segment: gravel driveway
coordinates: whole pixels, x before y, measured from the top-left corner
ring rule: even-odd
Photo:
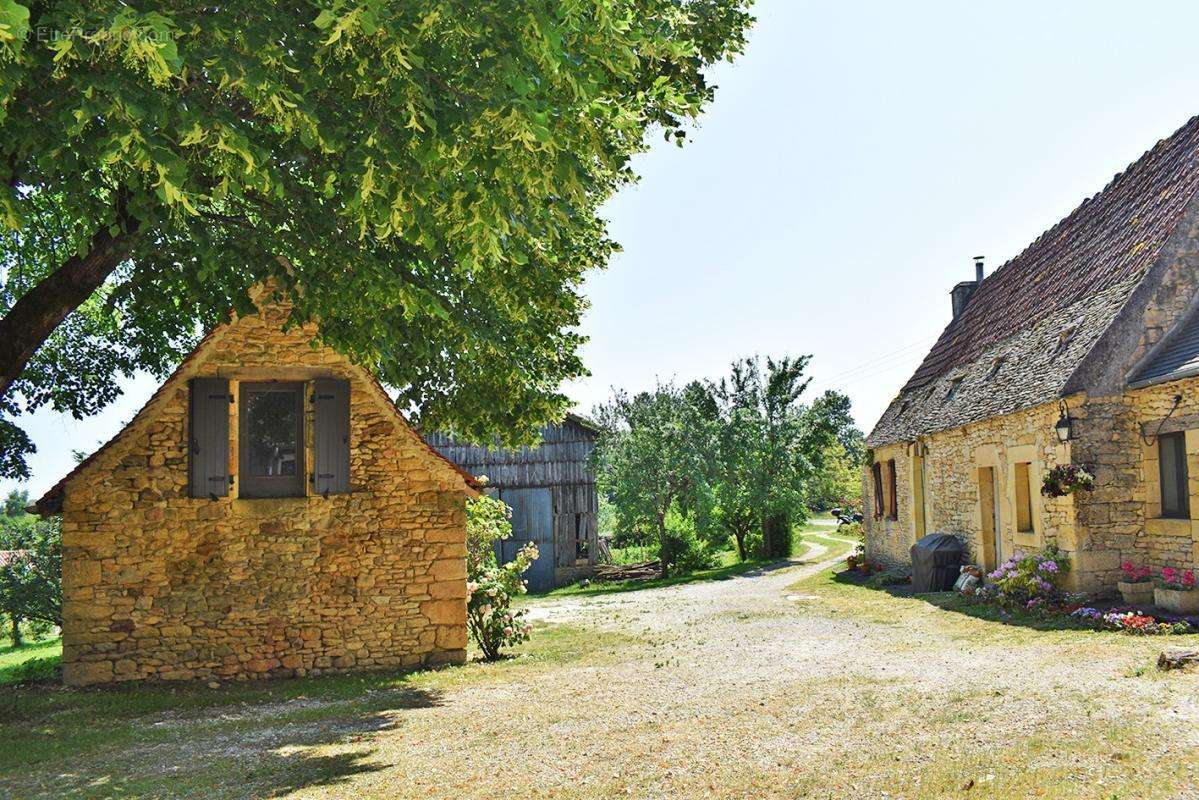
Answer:
[[[937,609],[927,603],[816,579],[794,586],[828,565],[809,563],[764,570],[723,581],[581,599],[567,598],[536,603],[533,616],[544,622],[637,637],[598,658],[448,692],[437,707],[401,712],[393,729],[371,736],[378,771],[355,776],[353,793],[343,787],[304,791],[303,796],[496,797],[1029,797],[1198,797],[1199,676],[1159,676],[1148,668],[1161,643],[1117,635],[1021,629]]]

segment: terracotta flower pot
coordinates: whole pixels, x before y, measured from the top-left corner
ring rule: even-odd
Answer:
[[[1119,581],[1117,587],[1125,604],[1136,606],[1155,604],[1155,588],[1151,580],[1133,582]]]
[[[1199,614],[1199,590],[1168,589],[1159,586],[1154,588],[1154,604],[1161,608],[1179,614]]]

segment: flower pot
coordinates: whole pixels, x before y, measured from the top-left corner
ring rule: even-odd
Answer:
[[[1158,607],[1175,613],[1184,615],[1199,614],[1199,591],[1195,590],[1173,589],[1157,586],[1154,590],[1154,602]]]
[[[1119,581],[1117,587],[1125,604],[1134,606],[1151,605],[1155,604],[1155,588],[1151,580],[1133,582]]]

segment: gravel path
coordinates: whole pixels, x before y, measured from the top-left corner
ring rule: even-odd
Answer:
[[[1050,781],[1052,797],[1195,797],[1199,737],[1199,677],[1137,677],[1159,646],[1127,637],[1014,629],[859,589],[876,599],[861,608],[844,608],[841,597],[790,586],[824,569],[820,548],[806,562],[766,568],[727,580],[595,597],[554,599],[536,604],[533,616],[544,622],[639,637],[591,665],[585,660],[515,680],[476,685],[447,695],[440,706],[401,714],[398,728],[374,739],[386,769],[356,778],[357,791],[408,797],[483,798],[509,793],[540,797],[939,797],[966,785],[974,797],[1023,797]],[[411,784],[393,780],[396,767],[411,777]],[[1116,793],[1133,781],[1137,792]]]

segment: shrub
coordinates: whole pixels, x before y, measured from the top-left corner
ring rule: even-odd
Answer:
[[[1016,553],[987,576],[990,582],[980,590],[978,596],[1005,608],[1032,611],[1059,606],[1065,602],[1066,597],[1061,587],[1062,579],[1068,569],[1068,563],[1055,546],[1051,546],[1038,553],[1030,554]]]
[[[487,661],[499,659],[503,648],[512,646],[528,640],[532,627],[524,621],[525,610],[511,610],[511,597],[527,592],[527,582],[520,578],[539,554],[535,545],[530,543],[519,551],[513,561],[499,565],[495,555],[495,543],[511,536],[511,509],[501,501],[482,495],[467,502],[467,550],[468,630]]]

